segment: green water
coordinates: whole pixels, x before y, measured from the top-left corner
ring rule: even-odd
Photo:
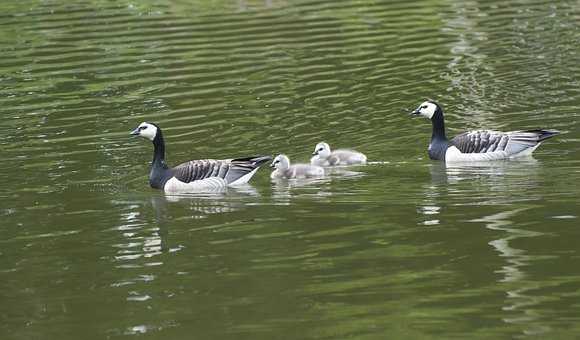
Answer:
[[[580,251],[578,246],[580,195],[580,7],[577,1],[332,1],[324,0],[208,1],[2,0],[0,8],[0,339],[116,339],[137,337],[155,339],[343,339],[516,338],[575,339],[580,333]],[[224,158],[285,152],[295,161],[307,161],[316,143],[324,139],[333,146],[356,148],[378,163],[332,173],[328,178],[309,182],[271,182],[266,166],[248,186],[221,193],[170,198],[147,187],[147,172],[153,149],[147,141],[129,138],[128,133],[144,120],[163,126],[170,165],[197,158]],[[429,160],[425,154],[431,132],[429,121],[409,118],[402,110],[417,107],[426,97],[438,100],[446,111],[448,136],[479,127],[506,130],[547,127],[564,133],[542,145],[531,159],[474,167],[448,167]]]

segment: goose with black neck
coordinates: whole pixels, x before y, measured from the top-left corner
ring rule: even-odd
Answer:
[[[257,171],[261,165],[271,160],[271,156],[261,156],[219,160],[214,159],[192,160],[170,168],[165,161],[165,144],[161,127],[152,123],[144,122],[131,132],[131,135],[143,137],[153,142],[154,150],[149,179],[149,183],[152,188],[160,189],[167,193],[192,193],[218,190],[222,188],[244,184],[248,182]]]
[[[449,140],[446,135],[443,111],[440,105],[430,99],[422,103],[418,108],[410,113],[415,116],[422,116],[431,120],[432,126],[432,135],[428,150],[429,157],[434,160],[441,160],[447,162],[459,162],[464,163],[499,160],[528,156],[545,140],[560,133],[554,130],[537,129],[503,132],[492,130],[476,130],[465,132]]]

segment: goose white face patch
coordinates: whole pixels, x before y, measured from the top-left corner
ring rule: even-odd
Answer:
[[[431,119],[435,113],[437,109],[437,106],[433,103],[428,101],[424,101],[417,109],[417,110],[421,116],[423,116],[429,119]]]
[[[137,129],[139,132],[139,136],[146,138],[152,141],[155,137],[157,133],[157,127],[149,123],[145,122],[144,122],[139,125]]]

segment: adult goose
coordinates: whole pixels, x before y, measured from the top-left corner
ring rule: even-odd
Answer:
[[[280,154],[274,158],[271,167],[276,169],[271,173],[271,179],[301,179],[308,178],[323,177],[325,173],[323,168],[319,166],[307,164],[291,164],[289,159],[285,154]]]
[[[411,115],[422,116],[431,120],[433,129],[431,141],[428,150],[429,157],[434,160],[442,160],[446,162],[474,162],[498,160],[531,155],[534,150],[545,140],[559,134],[559,131],[538,129],[532,130],[502,132],[490,130],[480,130],[468,131],[448,140],[445,133],[443,110],[436,102],[429,100],[422,103],[418,108],[411,112]]]
[[[367,159],[365,155],[359,152],[353,150],[343,149],[331,150],[329,144],[324,142],[321,142],[316,145],[310,162],[312,165],[325,166],[351,165],[360,164],[365,164]]]
[[[153,142],[154,152],[149,179],[149,183],[152,188],[161,189],[168,193],[191,193],[215,190],[223,188],[247,183],[262,164],[272,159],[270,156],[263,156],[221,160],[208,159],[191,161],[169,168],[165,162],[165,145],[161,129],[156,124],[144,122],[131,132],[131,135],[140,136]]]

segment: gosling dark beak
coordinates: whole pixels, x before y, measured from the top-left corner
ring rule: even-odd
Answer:
[[[318,151],[314,151],[312,154],[313,156],[318,155]]]
[[[275,168],[275,164],[273,163],[271,163],[270,166],[271,168]]]
[[[134,129],[134,130],[130,132],[130,135],[136,136],[139,135],[140,132],[138,128]]]

